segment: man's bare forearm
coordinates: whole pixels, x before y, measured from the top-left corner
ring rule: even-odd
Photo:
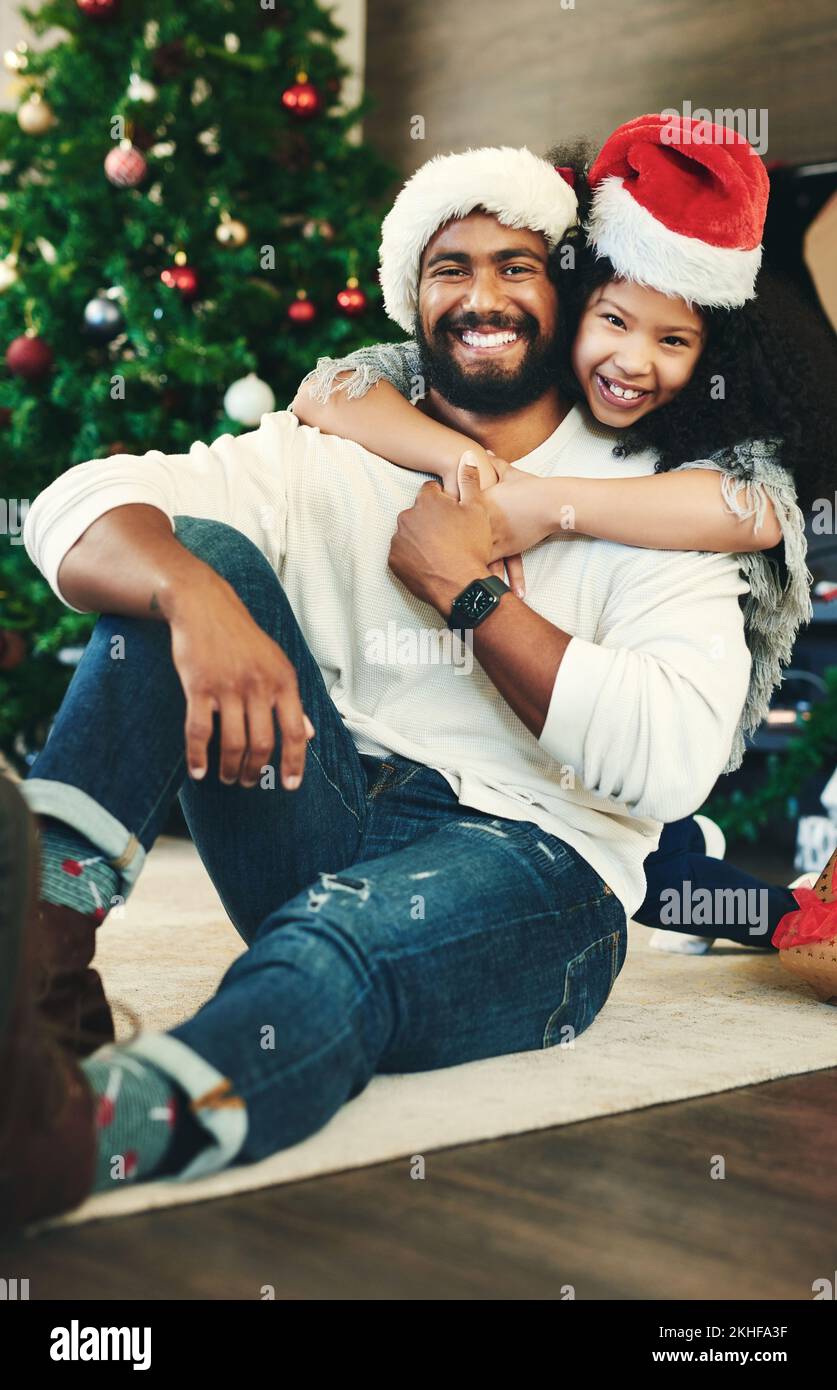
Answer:
[[[472,631],[473,651],[481,666],[506,701],[530,731],[539,739],[546,721],[558,672],[572,636],[544,618],[512,593],[506,593],[490,615]],[[454,579],[434,586],[430,601],[446,621],[455,598],[472,579],[479,576],[466,566]]]
[[[64,556],[58,571],[58,587],[69,603],[84,611],[105,612],[170,621],[176,612],[178,601],[217,574],[176,539],[168,517],[162,510],[148,504],[136,503],[115,507],[96,519]]]

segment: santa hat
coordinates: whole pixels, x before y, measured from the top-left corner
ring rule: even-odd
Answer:
[[[465,217],[479,207],[497,218],[503,225],[542,232],[550,248],[558,244],[569,226],[577,221],[577,197],[568,183],[553,166],[526,148],[483,148],[431,158],[407,181],[383,223],[380,250],[380,276],[386,313],[407,332],[411,332],[418,300],[419,269],[422,253],[437,230],[451,220]]]
[[[733,130],[703,121],[653,114],[639,117],[618,128],[606,141],[590,171],[591,211],[587,228],[588,243],[611,262],[619,276],[700,305],[711,307],[737,307],[753,297],[762,255],[761,239],[769,191],[768,174],[752,146]]]

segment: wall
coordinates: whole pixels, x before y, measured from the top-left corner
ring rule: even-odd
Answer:
[[[768,160],[807,161],[837,157],[837,109],[833,97],[837,67],[837,6],[833,0],[808,0],[805,5],[776,0],[576,0],[572,9],[556,0],[367,0],[367,88],[379,105],[366,122],[366,135],[406,173],[435,153],[482,144],[528,145],[540,154],[557,141],[585,134],[599,141],[620,122],[639,114],[692,102],[693,107],[767,109]],[[410,118],[418,113],[426,119],[426,139],[411,139]]]

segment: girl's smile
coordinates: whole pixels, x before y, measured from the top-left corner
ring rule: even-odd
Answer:
[[[651,391],[632,386],[613,377],[608,377],[600,372],[595,372],[595,382],[601,397],[605,405],[622,410],[631,410],[636,408],[649,397],[653,395]]]
[[[572,366],[593,415],[603,424],[624,428],[627,415],[634,421],[672,400],[690,381],[705,344],[706,330],[701,312],[679,297],[667,296],[636,283],[614,279],[593,293],[583,312],[572,350]]]

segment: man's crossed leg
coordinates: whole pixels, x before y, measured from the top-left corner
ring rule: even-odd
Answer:
[[[207,778],[197,783],[186,777],[183,742],[185,704],[165,624],[105,615],[98,622],[44,749],[23,786],[32,810],[64,820],[119,863],[126,896],[178,793],[193,838],[227,911],[250,948],[229,969],[214,997],[192,1018],[165,1034],[143,1034],[131,1043],[102,1050],[85,1068],[99,1096],[99,1187],[140,1175],[198,1176],[234,1162],[258,1160],[315,1132],[377,1072],[426,1070],[506,1053],[569,1043],[592,1022],[608,995],[627,951],[625,912],[605,883],[569,846],[530,823],[497,819],[461,806],[442,775],[398,755],[383,760],[360,755],[334,706],[279,581],[256,546],[225,524],[180,516],[177,538],[228,579],[261,627],[281,646],[296,669],[302,701],[316,728],[300,790],[287,792],[276,778],[249,790],[218,781],[218,738],[213,736]],[[124,1148],[141,1155],[151,1126],[163,1116],[183,1118],[191,1132],[151,1146],[152,1163],[120,1163]],[[120,1093],[137,1097],[121,1129],[111,1126]]]

